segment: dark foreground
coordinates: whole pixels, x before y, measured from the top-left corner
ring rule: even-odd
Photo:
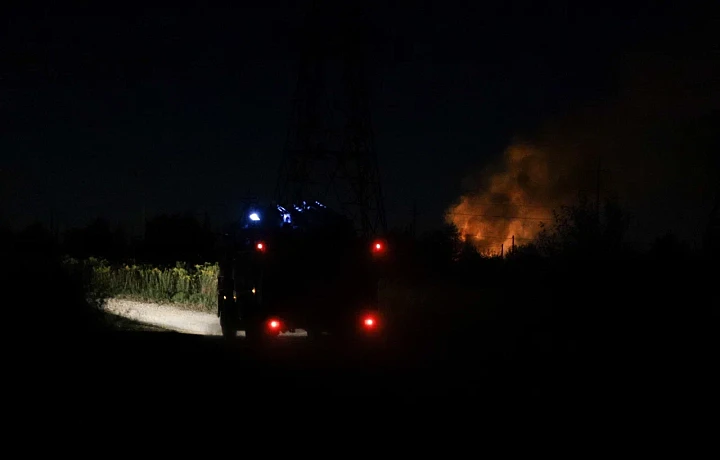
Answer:
[[[70,419],[78,418],[91,423],[110,420],[132,427],[160,416],[185,425],[188,433],[213,432],[227,418],[238,424],[255,422],[256,418],[290,417],[302,426],[304,417],[371,426],[397,422],[396,429],[402,431],[409,420],[440,430],[448,424],[461,423],[471,427],[475,420],[532,419],[535,429],[545,429],[558,418],[585,431],[598,424],[605,429],[623,426],[634,432],[649,426],[697,423],[717,408],[718,315],[706,312],[717,304],[715,283],[673,283],[651,277],[652,285],[679,289],[662,289],[662,294],[649,299],[638,286],[622,297],[617,289],[593,291],[578,288],[554,297],[525,289],[536,301],[520,302],[515,295],[500,313],[483,319],[460,315],[457,300],[441,302],[426,319],[411,319],[395,324],[383,346],[367,348],[289,339],[253,347],[242,341],[229,344],[220,339],[166,332],[112,331],[99,325],[94,309],[82,308],[84,293],[63,279],[60,271],[54,276],[21,276],[13,286],[26,297],[5,303],[18,317],[6,317],[5,396],[20,409],[17,420],[26,420],[33,426],[53,418],[56,426],[71,429]],[[547,305],[555,308],[546,315],[528,313],[545,310]],[[691,285],[712,287],[706,290],[686,289]],[[627,314],[628,306],[639,306],[633,315]],[[44,282],[42,291],[34,281],[40,279]]]
[[[10,374],[19,391],[6,391],[19,405],[20,413],[13,418],[50,438],[57,437],[77,448],[77,438],[104,439],[104,446],[126,445],[134,453],[148,442],[183,451],[201,435],[207,448],[230,452],[255,442],[277,444],[278,449],[298,450],[367,448],[372,452],[394,446],[402,452],[441,449],[437,453],[463,455],[468,445],[490,450],[489,443],[501,441],[508,448],[535,451],[539,446],[527,434],[538,436],[562,449],[606,450],[641,444],[644,452],[657,450],[659,445],[645,443],[665,436],[685,453],[699,445],[680,442],[681,429],[691,429],[695,439],[710,439],[711,426],[702,421],[717,408],[716,354],[709,341],[685,335],[661,342],[662,334],[653,334],[655,342],[617,346],[609,339],[592,348],[596,335],[588,331],[589,339],[569,348],[556,335],[527,331],[512,341],[501,342],[511,328],[488,322],[486,329],[460,336],[427,336],[424,341],[403,336],[378,347],[341,347],[331,343],[314,343],[298,338],[253,347],[241,340],[230,344],[218,338],[167,332],[104,332],[41,344],[26,338],[29,353],[16,355],[19,370]]]
[[[47,350],[39,360],[23,363],[30,368],[39,364],[33,384],[46,388],[49,381],[57,398],[52,403],[61,405],[111,401],[114,407],[166,407],[217,410],[305,414],[325,411],[379,415],[392,410],[476,414],[486,411],[528,411],[540,407],[584,412],[642,410],[642,415],[669,410],[679,402],[696,398],[712,386],[711,369],[716,363],[704,361],[710,354],[689,345],[673,349],[660,342],[617,350],[610,341],[592,350],[581,343],[573,348],[553,346],[536,339],[520,339],[518,343],[498,347],[491,332],[478,330],[475,334],[441,340],[429,336],[424,343],[392,340],[373,346],[309,341],[304,338],[283,338],[267,343],[252,345],[241,339],[230,343],[221,338],[189,335],[171,332],[107,332]]]

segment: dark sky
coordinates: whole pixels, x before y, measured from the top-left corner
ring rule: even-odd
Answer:
[[[240,197],[249,192],[268,198],[273,192],[289,120],[291,96],[296,82],[293,31],[300,25],[306,6],[301,2],[268,2],[262,8],[217,10],[194,9],[103,11],[56,9],[12,12],[4,16],[0,71],[2,218],[18,226],[39,218],[47,222],[52,208],[63,226],[81,225],[98,215],[137,226],[144,206],[148,215],[158,212],[207,211],[216,222],[235,214]],[[575,1],[549,8],[538,2],[501,2],[502,6],[489,7],[483,2],[364,2],[373,25],[372,106],[377,148],[391,226],[408,224],[413,200],[417,200],[423,228],[440,223],[445,209],[460,196],[463,177],[495,159],[517,137],[530,134],[547,122],[620,95],[632,56],[644,53],[681,55],[717,53],[711,14],[652,1],[578,8]]]

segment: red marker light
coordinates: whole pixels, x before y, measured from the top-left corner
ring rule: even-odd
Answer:
[[[372,245],[372,251],[375,253],[379,253],[384,251],[384,244],[380,241],[375,241]]]
[[[277,320],[272,320],[268,322],[270,329],[278,329],[280,325],[280,322]]]
[[[256,245],[257,250],[263,252],[265,251],[265,247],[264,243],[260,242],[259,241]]]
[[[365,327],[370,328],[374,327],[376,323],[374,318],[369,316],[364,318],[363,323]]]

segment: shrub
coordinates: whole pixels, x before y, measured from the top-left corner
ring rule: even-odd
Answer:
[[[215,310],[217,295],[216,287],[218,271],[217,264],[207,263],[200,265],[190,266],[178,261],[174,267],[158,267],[131,265],[113,265],[102,259],[90,258],[80,261],[68,258],[65,261],[65,266],[77,273],[82,273],[87,285],[91,287],[90,291],[95,295],[99,293],[109,296],[165,303],[173,303],[192,308],[210,311]]]

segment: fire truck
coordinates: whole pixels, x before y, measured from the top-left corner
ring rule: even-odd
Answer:
[[[278,205],[248,207],[238,225],[224,234],[220,257],[218,283],[218,314],[223,336],[229,339],[237,337],[240,330],[244,331],[246,339],[267,339],[300,329],[305,330],[309,338],[331,337],[347,339],[371,339],[381,336],[384,325],[378,306],[378,269],[387,249],[386,240],[358,237],[351,221],[318,202],[310,203],[304,202],[286,207]]]

